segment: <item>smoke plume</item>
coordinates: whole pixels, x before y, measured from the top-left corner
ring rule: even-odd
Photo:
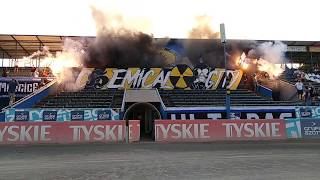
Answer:
[[[95,40],[91,43],[89,45],[87,49],[87,54],[84,60],[84,66],[89,67],[97,68],[116,67],[120,68],[133,67],[163,67],[165,62],[163,58],[159,55],[158,50],[159,46],[154,39],[153,36],[137,31],[133,29],[129,29],[125,26],[129,23],[119,14],[113,15],[107,14],[93,7],[92,8],[92,15],[95,21],[97,29],[97,36]]]
[[[193,27],[189,33],[189,34],[188,38],[193,39],[217,39],[220,37],[220,33],[219,32],[215,32],[210,25],[212,21],[212,19],[210,16],[204,15],[202,16],[197,16],[196,18],[196,22],[197,22],[195,27]]]
[[[275,77],[281,74],[284,70],[279,65],[284,63],[286,59],[285,57],[285,53],[287,48],[287,45],[279,41],[274,41],[276,42],[266,42],[259,44],[248,52],[248,57],[252,59],[257,59],[257,63],[259,71],[264,71],[268,73],[271,77]]]
[[[276,64],[280,64],[284,62],[285,58],[285,54],[287,47],[287,45],[279,41],[274,41],[276,42],[266,42],[259,44],[248,52],[248,56],[251,58],[257,58],[255,59],[261,58],[270,62],[271,63]]]

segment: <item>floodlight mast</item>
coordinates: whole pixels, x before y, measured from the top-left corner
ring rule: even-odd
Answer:
[[[224,23],[221,23],[220,26],[220,34],[221,42],[223,45],[224,51],[224,55],[225,71],[225,81],[226,97],[225,101],[226,111],[226,119],[230,119],[230,91],[228,87],[229,86],[229,82],[227,70],[227,64],[226,47],[226,43],[227,43],[225,31],[225,27]]]

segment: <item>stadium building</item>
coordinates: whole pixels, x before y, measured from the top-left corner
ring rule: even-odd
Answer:
[[[286,48],[280,61],[270,61],[266,64],[258,64],[262,57],[269,51],[259,52],[259,48],[252,54],[258,44],[270,43],[272,47],[279,42],[235,40],[228,41],[226,52],[227,64],[224,63],[224,49],[219,40],[161,39],[154,39],[155,47],[136,46],[135,49],[143,49],[143,52],[137,51],[132,52],[129,46],[137,44],[123,44],[116,47],[109,45],[107,49],[97,50],[85,45],[97,41],[95,37],[76,37],[29,35],[0,35],[0,63],[2,76],[0,80],[0,106],[2,110],[0,114],[1,121],[9,122],[16,121],[85,121],[108,120],[140,120],[140,128],[141,138],[152,140],[155,133],[154,122],[159,119],[178,120],[187,120],[208,119],[212,120],[225,119],[229,116],[232,119],[275,119],[296,118],[303,115],[308,116],[308,114],[299,110],[308,103],[298,98],[295,82],[300,78],[305,86],[313,85],[314,89],[314,95],[308,106],[319,106],[318,95],[320,84],[319,66],[320,56],[320,42],[291,41],[282,41]],[[84,44],[83,49],[84,53],[89,52],[87,60],[82,66],[68,67],[68,73],[62,74],[62,80],[56,76],[54,62],[43,62],[48,55],[63,51],[67,39]],[[15,92],[16,102],[9,107],[9,83],[13,78],[19,82]],[[100,53],[105,51],[108,55],[104,56]]]

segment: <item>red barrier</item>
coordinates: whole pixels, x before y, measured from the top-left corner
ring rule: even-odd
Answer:
[[[282,139],[286,139],[285,124],[285,120],[155,120],[155,140],[158,141],[172,142],[177,141],[203,141],[226,140],[263,140]]]
[[[138,120],[130,120],[129,123],[129,141],[132,142],[140,141],[140,121]]]
[[[123,142],[125,139],[125,134],[126,130],[125,125],[125,121],[75,121],[71,122],[18,122],[0,123],[0,144],[9,144],[50,143],[68,143],[91,142]],[[137,138],[135,134],[133,137]],[[137,131],[133,131],[133,135],[134,133]]]

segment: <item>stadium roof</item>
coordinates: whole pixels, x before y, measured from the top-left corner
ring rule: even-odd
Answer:
[[[79,40],[85,38],[80,36],[63,36],[41,35],[0,35],[0,59],[18,59],[23,57],[28,56],[45,46],[49,47],[50,52],[54,53],[54,52],[62,50],[64,40],[67,38],[70,38],[74,40]],[[290,46],[320,46],[320,41],[282,41]],[[84,37],[90,39],[95,37]]]
[[[49,47],[50,52],[62,51],[63,43],[66,38],[70,38],[76,40],[84,37],[74,36],[61,36],[39,35],[0,35],[0,59],[4,58],[13,59],[17,59],[21,58],[25,56],[28,56],[37,51],[42,47],[45,46]],[[92,37],[87,37],[90,38],[94,38]]]

